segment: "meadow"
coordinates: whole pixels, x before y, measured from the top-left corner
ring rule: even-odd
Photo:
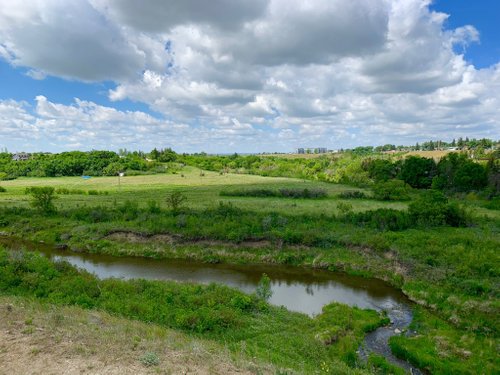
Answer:
[[[498,283],[499,275],[499,211],[488,207],[485,201],[474,195],[464,199],[450,198],[451,203],[461,203],[471,219],[466,226],[410,224],[408,228],[391,230],[362,221],[357,215],[375,212],[394,216],[394,212],[405,213],[422,192],[410,191],[410,199],[403,201],[375,201],[371,189],[309,180],[204,171],[188,165],[174,174],[90,178],[72,177],[46,178],[24,177],[0,183],[7,191],[0,193],[0,231],[5,234],[66,247],[73,250],[116,255],[193,259],[209,262],[272,263],[321,268],[383,279],[402,290],[419,305],[412,327],[418,334],[410,337],[402,336],[391,339],[392,351],[431,373],[494,373],[499,368],[497,358],[499,315]],[[278,355],[274,358],[266,357],[260,348],[256,353],[244,352],[274,366],[309,373],[321,372],[316,356],[311,361]],[[46,216],[30,207],[31,196],[25,194],[26,187],[51,186],[60,192],[54,201],[57,212]],[[322,189],[327,197],[309,198],[243,196],[220,194],[225,191],[262,191],[280,189]],[[337,369],[352,370],[361,365],[351,359],[359,341],[351,341],[350,346],[335,347],[325,363],[334,363]],[[242,315],[239,319],[253,319],[253,326],[283,324],[278,321],[270,324],[268,315]],[[186,199],[175,213],[166,198],[179,191]],[[99,303],[87,307],[102,309],[129,318],[151,320],[138,314],[127,315]],[[229,337],[198,332],[192,333],[219,343],[226,343]],[[360,371],[396,373],[391,367],[366,368],[362,364]],[[352,199],[340,197],[354,191],[363,192],[365,197]],[[274,351],[286,342],[286,338],[272,337]],[[278,316],[287,321],[296,315],[281,311]],[[174,242],[157,241],[160,235],[173,237]],[[167,323],[169,329],[193,330]],[[138,301],[137,306],[147,306],[150,301]],[[229,351],[238,352],[237,346],[230,344]],[[23,289],[18,294],[27,297],[31,295]],[[314,334],[300,343],[306,345]],[[351,336],[360,339],[360,330]],[[343,314],[353,313],[350,307]],[[87,277],[88,283],[98,282]]]

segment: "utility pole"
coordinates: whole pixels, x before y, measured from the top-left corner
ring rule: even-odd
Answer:
[[[119,189],[121,192],[121,177],[125,176],[124,175],[124,172],[118,172],[118,179]]]

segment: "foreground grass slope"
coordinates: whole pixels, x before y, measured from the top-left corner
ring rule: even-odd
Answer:
[[[32,298],[1,295],[0,301],[0,374],[60,373],[62,368],[69,374],[93,373],[122,375],[149,374],[275,374],[278,370],[270,365],[246,358],[237,353],[231,353],[225,346],[158,325],[117,317],[103,311],[83,309],[77,306],[63,306],[44,303]]]

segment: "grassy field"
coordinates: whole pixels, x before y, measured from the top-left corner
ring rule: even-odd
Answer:
[[[117,177],[97,177],[85,180],[79,177],[45,178],[21,178],[0,183],[7,191],[0,194],[0,231],[19,237],[56,244],[65,244],[80,251],[121,255],[196,259],[209,262],[231,262],[244,263],[261,262],[325,268],[384,279],[401,289],[423,307],[414,324],[418,336],[393,340],[394,352],[435,374],[460,373],[497,373],[499,368],[497,358],[499,322],[500,216],[498,210],[488,209],[486,203],[472,195],[456,201],[467,205],[473,220],[468,227],[416,227],[400,231],[389,231],[342,221],[342,205],[347,205],[354,213],[382,209],[406,210],[408,202],[384,202],[371,199],[338,199],[338,193],[359,189],[371,197],[371,191],[342,185],[285,178],[274,178],[237,174],[222,174],[186,167],[177,174],[162,174],[146,176],[125,176],[119,183]],[[221,190],[250,189],[324,189],[329,196],[318,199],[299,199],[276,197],[229,197],[220,195]],[[58,213],[51,216],[41,215],[29,207],[29,197],[23,193],[30,186],[52,186],[57,189],[81,190],[76,194],[59,194],[55,202]],[[174,191],[181,191],[187,199],[184,209],[178,215],[169,211],[165,198]],[[130,241],[130,236],[112,238],[107,235],[117,231],[146,235],[139,241]],[[173,245],[155,240],[156,235],[174,235],[177,240]],[[159,209],[151,210],[150,201],[156,202]]]
[[[204,170],[201,176],[200,170],[192,167],[185,167],[182,173],[122,177],[119,185],[118,177],[96,177],[86,180],[79,177],[39,178],[21,178],[0,183],[8,190],[0,195],[0,204],[8,206],[28,205],[29,197],[24,194],[25,188],[33,186],[51,186],[55,188],[76,189],[86,192],[94,190],[106,194],[92,195],[81,194],[59,195],[55,204],[63,209],[80,205],[110,205],[115,202],[121,203],[131,199],[145,206],[149,200],[156,200],[161,207],[166,207],[165,196],[172,191],[181,191],[187,198],[186,206],[196,209],[211,207],[220,202],[230,202],[244,209],[261,212],[278,212],[290,214],[331,214],[337,212],[338,194],[344,191],[364,190],[343,185],[287,178],[237,174],[221,174]],[[315,188],[324,189],[329,196],[325,199],[297,199],[238,197],[225,197],[218,195],[222,189],[247,188]],[[355,212],[384,207],[399,209],[405,208],[407,204],[399,202],[379,202],[371,200],[350,200]]]

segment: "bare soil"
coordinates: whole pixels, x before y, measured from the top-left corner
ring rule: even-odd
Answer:
[[[0,375],[49,374],[126,374],[238,374],[267,373],[266,369],[259,368],[250,362],[239,363],[242,368],[234,364],[225,350],[164,328],[112,317],[104,313],[69,307],[58,307],[42,305],[13,297],[0,297]],[[159,360],[159,364],[148,367],[141,362],[141,357],[150,352],[155,353]]]
[[[201,239],[197,240],[186,240],[177,235],[163,234],[150,235],[129,231],[116,231],[107,235],[105,238],[109,240],[136,243],[149,243],[153,242],[172,245],[173,244],[195,245],[206,246],[218,246],[234,248],[234,247],[253,248],[268,248],[274,246],[269,240],[256,240],[254,241],[248,240],[237,243],[224,241],[210,240]]]

